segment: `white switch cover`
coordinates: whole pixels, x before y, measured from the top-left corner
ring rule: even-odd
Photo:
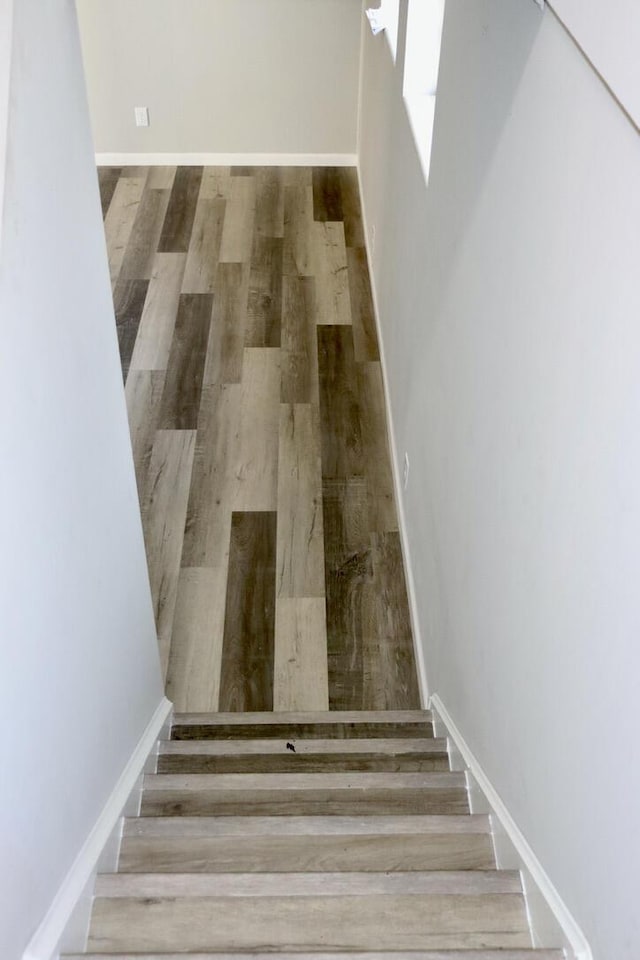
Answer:
[[[409,477],[409,458],[407,453],[405,452],[404,458],[403,471],[403,487],[406,491],[408,487]]]
[[[136,126],[139,127],[149,127],[149,112],[147,107],[135,107],[134,109]]]

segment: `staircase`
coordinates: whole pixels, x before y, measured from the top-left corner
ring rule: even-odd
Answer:
[[[430,960],[561,960],[562,951],[532,949],[519,873],[496,870],[488,817],[470,815],[464,773],[450,772],[445,740],[435,739],[429,712],[176,715],[169,740],[160,744],[157,773],[145,778],[140,817],[125,820],[118,873],[98,876],[86,957],[184,959],[269,957],[273,960],[328,960],[399,959]]]

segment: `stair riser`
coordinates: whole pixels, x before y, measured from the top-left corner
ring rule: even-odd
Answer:
[[[429,722],[407,723],[378,723],[372,724],[327,722],[329,723],[298,723],[244,724],[175,724],[171,733],[171,740],[226,739],[258,739],[267,737],[287,741],[302,739],[342,739],[391,737],[395,739],[412,738],[433,738],[433,725]]]

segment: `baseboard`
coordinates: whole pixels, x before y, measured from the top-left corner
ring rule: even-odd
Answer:
[[[357,170],[366,249],[371,281],[373,306],[378,339],[382,373],[394,489],[398,518],[400,539],[405,571],[415,656],[420,694],[421,706],[426,709],[429,699],[426,666],[418,611],[416,587],[413,575],[403,496],[402,477],[398,454],[385,357],[384,343],[381,326],[379,304],[375,279],[372,253],[370,249],[368,224],[359,164]]]
[[[593,960],[591,950],[586,938],[481,766],[439,696],[435,693],[430,699],[430,706],[434,714],[434,722],[439,735],[447,734],[450,742],[449,749],[452,770],[466,769],[469,788],[471,813],[490,813],[492,822],[497,865],[503,869],[518,869],[522,876],[530,922],[535,946],[542,948],[563,948],[567,956],[576,960]]]
[[[134,816],[139,812],[143,773],[155,770],[155,754],[157,742],[170,721],[172,706],[170,701],[163,697],[138,743],[95,824],[55,897],[44,919],[23,954],[23,960],[53,960],[62,952],[80,952],[84,950],[88,931],[95,876],[98,872],[113,870],[117,862],[123,815]]]
[[[98,166],[286,166],[357,166],[357,153],[332,154],[318,153],[267,154],[251,153],[96,153],[95,158]]]

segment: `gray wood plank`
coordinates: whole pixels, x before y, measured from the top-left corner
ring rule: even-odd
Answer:
[[[354,351],[356,361],[375,361],[380,359],[375,316],[366,251],[362,246],[357,248],[348,248],[346,252],[352,324],[353,328]]]
[[[206,357],[203,383],[207,386],[216,384],[239,383],[242,377],[249,275],[249,270],[246,265],[238,263],[219,263],[216,274],[212,322]]]
[[[281,239],[256,235],[253,242],[249,280],[246,338],[246,347],[279,347],[281,342],[282,302],[283,264],[283,247]]]
[[[148,280],[129,280],[123,279],[116,282],[113,295],[116,324],[123,378],[126,382],[137,336],[148,288]]]
[[[292,277],[285,276],[283,280],[283,294],[281,340],[282,358],[281,401],[285,403],[319,403],[319,388],[317,338],[315,320],[315,284],[313,279]]]
[[[152,274],[154,259],[169,201],[170,190],[149,189],[148,181],[143,194],[136,215],[125,251],[119,277],[130,279],[150,279]]]
[[[318,221],[343,221],[343,211],[340,168],[328,167],[314,167],[312,176],[314,219]]]
[[[182,293],[204,294],[213,293],[215,289],[215,281],[224,222],[226,201],[216,200],[198,199],[190,240],[182,287]]]
[[[320,401],[323,478],[348,478],[364,475],[364,464],[362,447],[360,402],[351,328],[347,326],[318,326],[318,355],[320,386]]]
[[[178,167],[176,172],[169,202],[158,246],[158,252],[186,253],[188,251],[203,172],[203,167]]]
[[[208,294],[181,294],[178,309],[162,400],[159,424],[161,428],[192,430],[197,429],[206,352],[212,316],[213,296]]]

